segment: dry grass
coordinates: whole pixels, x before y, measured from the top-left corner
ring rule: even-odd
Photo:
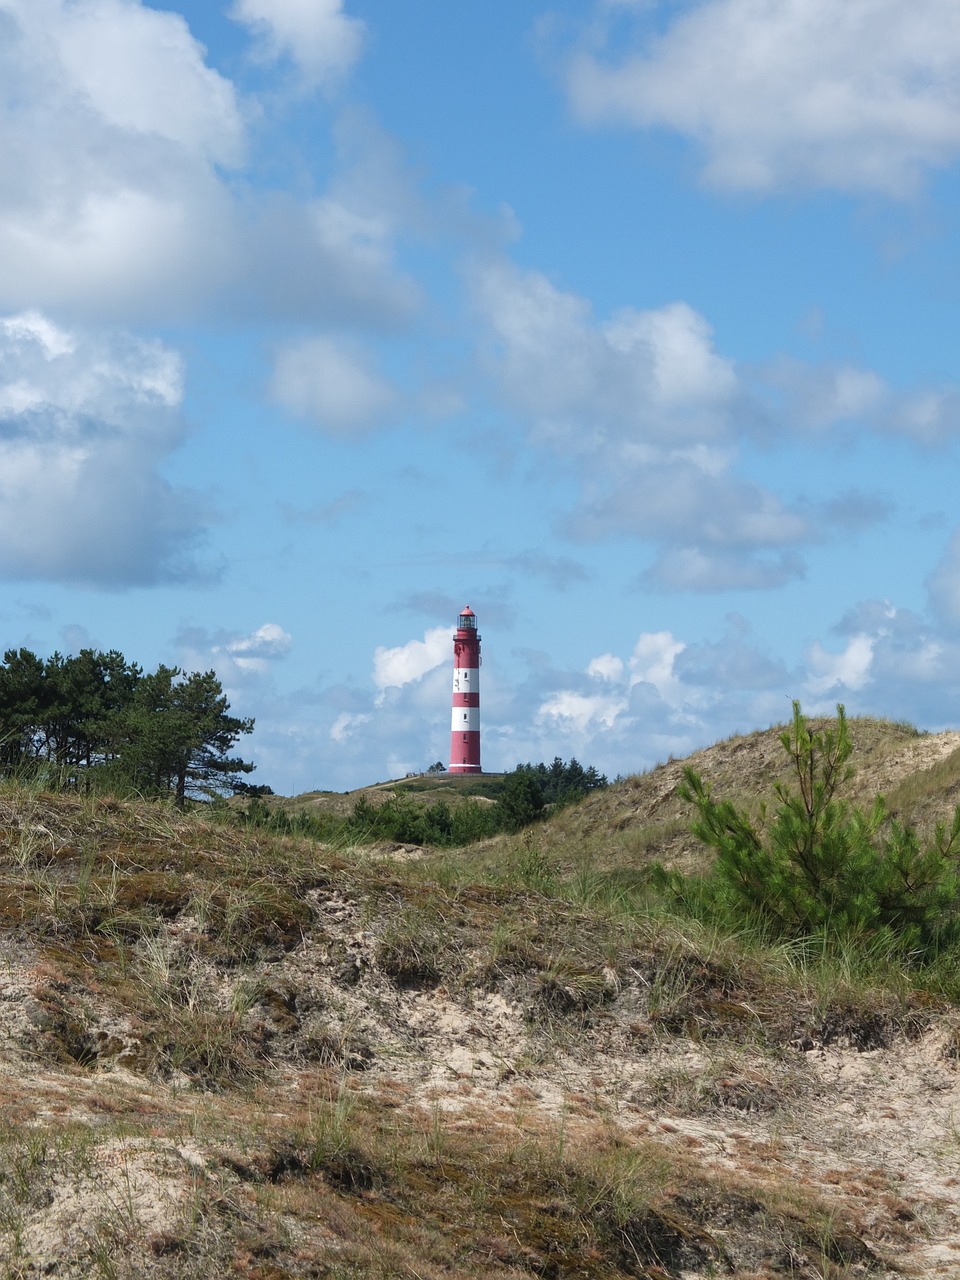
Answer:
[[[445,1277],[595,1277],[793,1276],[795,1280],[888,1273],[847,1185],[791,1176],[775,1159],[729,1167],[682,1129],[684,1122],[798,1125],[814,1088],[803,1052],[842,1044],[874,1053],[928,1028],[942,1007],[895,973],[879,978],[799,950],[770,951],[672,917],[657,902],[644,867],[651,860],[695,863],[675,792],[679,761],[587,800],[530,835],[403,863],[262,833],[152,805],[9,790],[0,791],[0,1182],[0,1280],[52,1268],[62,1277]],[[725,743],[693,763],[750,796],[776,776],[773,731]],[[881,725],[863,759],[887,771],[924,739]],[[903,803],[933,804],[955,765],[928,760]],[[877,1193],[875,1209],[892,1232],[896,1215]]]

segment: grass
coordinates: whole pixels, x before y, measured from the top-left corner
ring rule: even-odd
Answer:
[[[17,1072],[0,1080],[8,1117],[0,1138],[0,1278],[36,1271],[39,1234],[73,1212],[60,1271],[65,1276],[421,1277],[587,1277],[595,1280],[704,1274],[853,1277],[879,1269],[849,1204],[767,1166],[726,1171],[697,1150],[640,1124],[647,1111],[666,1117],[795,1117],[809,1084],[796,1045],[874,1048],[917,1033],[953,996],[948,971],[908,974],[890,952],[769,943],[691,918],[659,890],[652,862],[696,863],[672,792],[673,764],[611,788],[529,833],[402,862],[145,803],[0,788],[0,937]],[[715,773],[734,770],[746,789],[748,758],[770,776],[765,734],[726,743]],[[593,1082],[562,1086],[563,1072],[584,1061],[599,1064]],[[145,1210],[148,1187],[169,1189],[163,1212]],[[697,1065],[677,1065],[677,1044]],[[486,1066],[475,1064],[482,1029]],[[897,744],[917,740],[898,727]]]
[[[699,1274],[729,1273],[751,1255],[773,1261],[786,1250],[822,1268],[871,1260],[869,1249],[817,1199],[774,1179],[733,1182],[668,1153],[658,1142],[625,1139],[615,1127],[562,1120],[547,1126],[515,1125],[485,1114],[449,1116],[437,1107],[403,1126],[360,1101],[345,1100],[342,1085],[312,1117],[304,1149],[283,1147],[278,1133],[261,1202],[305,1218],[334,1190],[339,1199],[339,1274],[407,1276],[564,1275],[602,1278],[667,1275],[696,1268]],[[710,1230],[707,1221],[739,1209],[745,1229]]]

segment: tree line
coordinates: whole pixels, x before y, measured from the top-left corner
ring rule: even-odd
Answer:
[[[82,649],[76,656],[53,655],[44,661],[26,648],[6,650],[0,669],[0,773],[6,776],[42,776],[53,785],[83,789],[122,787],[147,795],[172,795],[180,807],[189,796],[210,796],[234,790],[254,765],[231,754],[239,735],[252,732],[254,720],[234,717],[215,671],[189,673],[163,664],[150,673],[115,650]]]

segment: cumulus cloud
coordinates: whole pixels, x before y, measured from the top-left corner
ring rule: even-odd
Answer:
[[[557,688],[540,702],[536,714],[538,723],[551,722],[557,730],[583,744],[597,735],[615,729],[619,737],[637,727],[635,689],[645,685],[649,692],[639,697],[678,710],[683,704],[682,691],[674,670],[675,662],[686,646],[668,631],[641,634],[626,662],[615,655],[607,653],[590,660],[582,678]]]
[[[561,290],[538,272],[521,272],[500,261],[474,271],[474,299],[490,336],[484,357],[508,404],[527,420],[533,444],[577,465],[581,499],[565,523],[568,534],[586,541],[626,535],[648,540],[661,550],[647,578],[657,584],[696,590],[775,585],[803,571],[799,558],[789,550],[812,537],[814,528],[808,517],[765,490],[732,474],[736,437],[749,397],[733,363],[716,352],[708,322],[684,302],[649,311],[624,309],[606,323],[596,321],[586,300]]]
[[[344,744],[361,732],[374,720],[373,713],[359,713],[341,712],[335,719],[329,730],[329,736],[335,743]]]
[[[366,352],[357,344],[327,335],[316,335],[293,342],[280,350],[276,355],[271,386],[272,397],[293,415],[311,421],[326,431],[339,435],[355,435],[383,421],[400,405],[400,395],[394,386],[376,370]]]
[[[214,654],[224,654],[233,661],[238,669],[244,672],[264,673],[268,669],[270,663],[288,652],[292,644],[292,636],[277,623],[265,623],[250,634],[233,638],[213,648]]]
[[[684,688],[710,690],[713,698],[720,702],[732,695],[751,698],[760,693],[775,692],[785,697],[799,689],[801,677],[798,671],[791,672],[782,661],[763,652],[753,639],[749,624],[740,614],[728,617],[725,632],[715,639],[685,646],[674,661],[673,672]]]
[[[926,728],[948,728],[960,696],[960,644],[944,635],[932,621],[883,601],[865,601],[839,621],[832,635],[813,640],[791,664],[772,654],[741,616],[728,616],[722,634],[692,643],[669,631],[641,633],[632,649],[591,657],[582,671],[558,672],[539,664],[528,679],[502,691],[500,705],[484,709],[484,758],[500,757],[508,767],[515,761],[574,755],[612,776],[649,767],[670,755],[681,756],[734,734],[787,721],[792,698],[799,698],[808,714],[830,714],[838,701],[844,702],[849,713],[917,719]]]
[[[348,116],[336,140],[337,157],[330,189],[306,199],[260,193],[233,183],[248,158],[247,120],[257,108],[241,98],[232,82],[207,65],[205,52],[180,15],[148,7],[139,0],[4,0],[0,7],[0,77],[6,90],[0,103],[0,308],[13,311],[32,307],[118,323],[170,322],[208,314],[251,315],[325,323],[345,320],[389,327],[402,323],[419,301],[417,291],[395,268],[393,240],[397,221],[412,214],[408,203],[393,199],[405,180],[402,159],[373,128]],[[282,26],[294,23],[297,5],[259,5]],[[304,24],[319,22],[322,5],[302,5]],[[336,27],[337,14],[329,5],[327,16]]]
[[[841,652],[835,653],[825,650],[818,641],[810,647],[807,657],[810,671],[806,684],[815,695],[838,689],[861,690],[870,678],[874,651],[874,640],[866,634],[852,636]]]
[[[621,532],[673,542],[695,535],[705,544],[714,547],[739,548],[767,548],[793,544],[812,537],[812,524],[802,513],[788,509],[777,497],[732,475],[705,471],[698,461],[670,451],[658,457],[652,452],[619,483],[607,483],[594,498],[587,498],[571,526],[581,538],[598,538]]]
[[[689,750],[696,740],[698,719],[688,702],[688,693],[677,677],[676,664],[686,647],[684,642],[665,631],[641,633],[626,660],[609,652],[591,659],[582,673],[552,676],[539,671],[534,686],[542,691],[545,682],[555,683],[549,694],[538,696],[531,719],[532,731],[527,733],[527,758],[552,758],[555,754],[574,755],[612,775],[651,763],[664,755]]]
[[[228,201],[217,167],[240,164],[244,149],[244,127],[233,86],[204,63],[203,52],[179,15],[147,8],[133,0],[92,0],[81,6],[53,0],[6,0],[0,13],[0,73],[6,88],[0,119],[0,303],[7,308],[95,304],[103,313],[122,306],[135,310],[139,294],[170,300],[171,281],[194,271],[207,279],[223,265],[219,244],[229,237]]]
[[[273,662],[286,656],[293,643],[292,636],[279,624],[268,621],[249,633],[226,631],[209,632],[206,628],[189,626],[180,629],[176,637],[176,644],[181,655],[181,664],[191,669],[214,667],[222,679],[238,678],[244,675],[261,675],[267,672]]]
[[[374,654],[373,680],[382,697],[389,688],[400,688],[420,680],[424,675],[451,661],[452,649],[452,627],[436,627],[425,632],[423,640],[414,639],[403,645],[394,647],[378,646]]]
[[[228,15],[250,28],[259,43],[262,56],[269,59],[284,57],[293,60],[309,84],[324,88],[334,87],[351,68],[360,54],[363,40],[364,23],[344,13],[342,0],[235,0]]]
[[[149,342],[124,334],[92,334],[62,328],[36,311],[0,319],[0,574],[8,578],[62,580],[118,587],[197,575],[189,552],[203,528],[197,499],[168,485],[159,467],[182,438],[183,369],[179,355],[161,342]]]
[[[727,415],[738,387],[732,365],[714,352],[710,327],[704,318],[682,301],[648,312],[625,307],[606,324],[595,322],[588,301],[558,288],[540,272],[522,272],[501,261],[481,265],[471,275],[475,304],[490,334],[487,357],[512,402],[532,415],[539,437],[584,454],[602,440],[684,443],[727,435]]]
[[[625,700],[620,697],[595,693],[589,694],[564,689],[552,695],[543,702],[539,709],[539,716],[561,722],[568,722],[569,726],[582,735],[590,728],[611,727],[626,705]]]
[[[837,701],[843,701],[852,714],[879,714],[889,718],[909,720],[930,731],[957,726],[956,707],[960,701],[960,644],[957,639],[955,620],[932,613],[928,617],[884,600],[866,600],[849,610],[832,630],[843,642],[838,651],[835,642],[816,641],[806,649],[804,679],[799,686],[805,707],[817,712],[829,712]]]
[[[809,364],[793,359],[781,357],[753,371],[758,392],[774,410],[779,420],[791,423],[795,430],[813,434],[836,430],[839,426],[852,431],[867,423],[877,432],[909,438],[922,445],[936,446],[960,434],[960,392],[952,386],[914,388],[898,391],[873,371],[862,367],[829,363]]]
[[[706,153],[705,178],[717,186],[762,191],[796,184],[903,195],[912,191],[926,170],[952,164],[960,153],[960,12],[953,0],[846,0],[694,0],[658,22],[648,6],[639,6],[630,48],[612,47],[613,32],[622,33],[622,23],[609,28],[611,40],[597,39],[596,28],[567,64],[566,84],[574,112],[587,123],[614,122],[640,128],[669,128],[695,140]]]
[[[587,675],[597,680],[616,683],[622,680],[624,669],[623,661],[615,655],[608,653],[599,656],[591,660],[586,669]]]
[[[414,282],[394,270],[394,220],[384,211],[376,214],[351,202],[345,195],[334,192],[305,203],[282,194],[270,195],[250,210],[248,220],[237,228],[236,279],[223,287],[220,296],[235,312],[308,322],[347,322],[385,330],[397,329],[414,313],[421,299]]]
[[[675,699],[678,686],[674,670],[675,660],[685,647],[685,643],[675,638],[670,632],[663,631],[655,633],[641,633],[629,661],[630,685],[643,681],[652,684],[661,696],[669,700]]]
[[[719,352],[707,319],[683,301],[646,311],[625,307],[606,320],[594,316],[588,300],[563,290],[538,271],[523,271],[500,258],[474,265],[470,279],[483,334],[482,359],[503,403],[525,423],[531,445],[575,471],[580,497],[558,526],[572,538],[586,542],[631,536],[652,544],[656,557],[639,575],[638,582],[664,590],[712,591],[774,588],[805,575],[802,547],[837,534],[866,528],[889,518],[894,505],[886,495],[862,491],[828,493],[815,502],[781,495],[740,473],[742,445],[760,445],[766,450],[791,440],[825,442],[862,433],[903,436],[923,446],[942,444],[960,431],[960,393],[951,388],[897,390],[869,368],[779,359],[760,365],[739,365]]]

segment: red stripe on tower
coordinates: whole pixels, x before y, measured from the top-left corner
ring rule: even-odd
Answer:
[[[477,631],[477,618],[468,605],[459,616],[457,632],[454,637],[454,665],[450,760],[449,773],[481,773],[480,753],[479,673],[480,663],[480,637]]]

